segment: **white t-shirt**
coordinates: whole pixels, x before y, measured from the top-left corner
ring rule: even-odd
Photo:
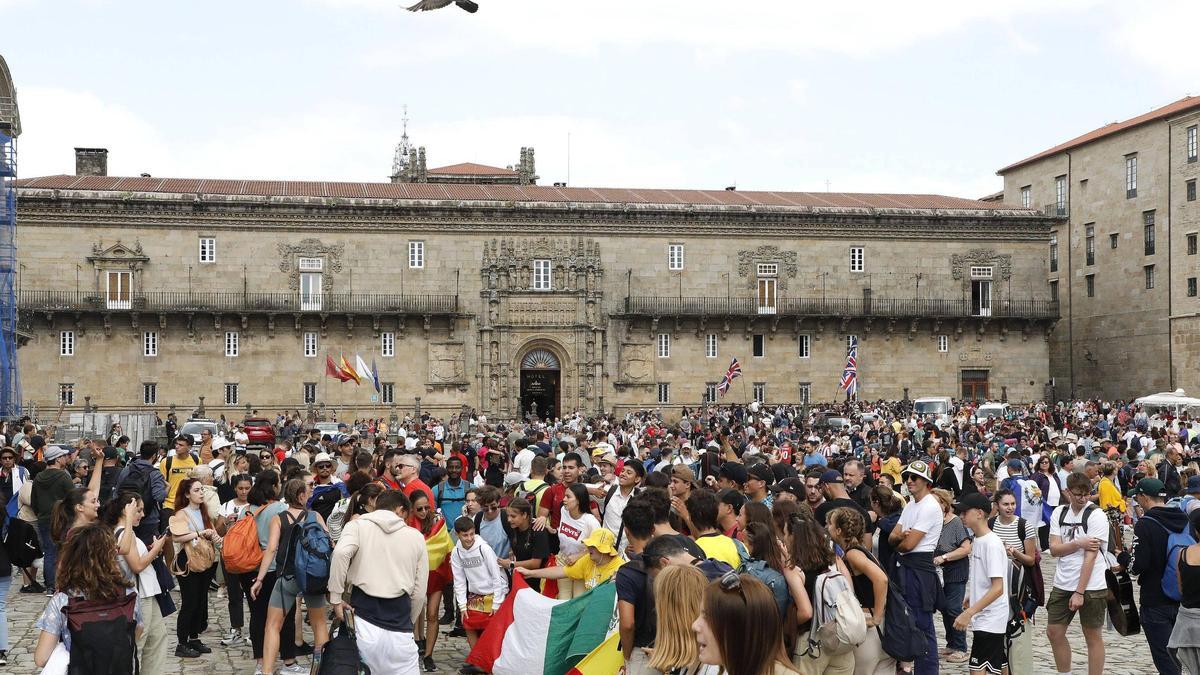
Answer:
[[[560,514],[560,524],[558,529],[559,545],[559,553],[563,556],[574,556],[587,550],[582,543],[594,530],[600,527],[599,521],[591,513],[584,513],[578,520],[571,517],[566,508],[562,506]]]
[[[993,579],[1002,578],[1004,590],[1001,595],[972,618],[970,627],[974,631],[1003,634],[1006,632],[1009,615],[1009,585],[1011,565],[1000,537],[993,532],[975,538],[970,553],[970,567],[968,587],[968,601],[972,606],[990,591]]]
[[[1102,554],[1107,547],[1109,533],[1108,521],[1103,511],[1099,507],[1093,508],[1086,524],[1086,535],[1094,537],[1100,541],[1100,549],[1097,553],[1086,590],[1103,590],[1107,588],[1105,576],[1106,565]],[[1050,523],[1049,536],[1059,536],[1062,542],[1069,542],[1085,535],[1082,519],[1083,511],[1075,514],[1068,503],[1053,510]],[[1066,556],[1058,557],[1053,584],[1054,587],[1072,592],[1076,590],[1086,551],[1078,550]],[[1059,523],[1063,510],[1067,510],[1065,519],[1061,529]]]
[[[621,531],[623,524],[622,518],[624,509],[635,493],[632,489],[628,496],[623,495],[619,487],[609,499],[603,515],[603,526],[614,534],[619,541],[621,535]]]
[[[942,526],[942,510],[940,504],[932,493],[928,493],[921,501],[912,501],[904,507],[898,524],[902,530],[913,529],[924,532],[924,536],[910,552],[933,552],[940,537]]]
[[[513,468],[517,471],[526,479],[530,478],[532,461],[537,454],[526,448],[516,454],[513,460]]]
[[[117,556],[118,562],[126,578],[133,580],[136,575],[136,584],[135,589],[140,598],[148,598],[162,593],[153,565],[147,565],[142,571],[134,576],[124,556]],[[148,551],[148,547],[135,535],[134,542],[138,555],[144,557]],[[118,526],[117,530],[123,529]],[[119,541],[120,535],[117,535]]]

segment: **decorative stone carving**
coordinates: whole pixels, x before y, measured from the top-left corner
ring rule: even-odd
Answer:
[[[463,345],[460,341],[456,343],[430,343],[428,348],[429,368],[429,380],[431,384],[457,385],[466,383],[463,350]]]
[[[300,280],[299,258],[320,258],[324,260],[322,272],[322,291],[331,293],[333,286],[333,274],[342,272],[342,256],[344,252],[344,244],[326,245],[321,240],[314,238],[306,238],[295,244],[280,243],[277,247],[281,257],[280,266],[280,271],[289,274],[289,288],[298,292]]]
[[[597,279],[603,275],[599,243],[589,238],[556,238],[543,236],[534,238],[510,238],[494,239],[484,244],[482,256],[481,274],[486,290],[532,291],[533,261],[541,259],[550,260],[552,272],[551,288],[557,291],[572,290],[578,277],[587,279],[587,288],[574,290],[591,290],[597,287]]]
[[[629,343],[622,345],[621,362],[621,379],[629,383],[647,383],[652,380],[654,372],[651,349],[651,345],[638,343]]]
[[[951,271],[953,279],[959,280],[964,278],[964,269],[969,273],[969,268],[973,266],[990,266],[994,268],[993,279],[1004,280],[1011,278],[1012,268],[1012,256],[1007,254],[1001,254],[989,249],[973,249],[964,254],[956,254],[951,256]]]
[[[752,250],[742,250],[738,252],[738,274],[746,280],[748,288],[757,289],[757,264],[762,263],[771,263],[779,265],[778,278],[778,289],[782,291],[787,289],[787,280],[796,277],[798,272],[797,253],[793,251],[783,251],[778,246],[770,245],[764,245]]]

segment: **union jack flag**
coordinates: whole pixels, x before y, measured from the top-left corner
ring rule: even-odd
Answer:
[[[737,359],[733,358],[729,367],[721,382],[718,386],[718,390],[721,396],[725,395],[731,385],[733,380],[741,376],[741,366]]]
[[[858,387],[857,364],[857,359],[858,341],[857,336],[850,336],[848,339],[848,353],[846,365],[840,381],[840,389],[845,390],[850,397],[856,396]]]

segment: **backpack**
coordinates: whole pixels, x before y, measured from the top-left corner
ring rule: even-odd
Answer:
[[[342,623],[335,634],[324,646],[317,675],[359,675],[368,671],[362,664],[354,632],[350,625],[353,619],[351,612],[347,608],[346,613],[346,622]]]
[[[1176,602],[1180,602],[1182,598],[1178,567],[1180,557],[1184,549],[1197,542],[1190,532],[1190,528],[1186,526],[1182,532],[1173,532],[1167,529],[1165,525],[1150,515],[1145,515],[1145,519],[1156,524],[1167,532],[1166,553],[1166,563],[1161,582],[1161,588],[1165,596]]]
[[[544,482],[540,485],[532,490],[524,490],[525,481],[522,481],[521,486],[515,493],[518,498],[522,498],[528,500],[534,507],[536,516],[536,510],[538,506],[538,500],[542,492],[550,486],[549,484]]]
[[[237,574],[246,573],[257,570],[261,564],[263,553],[259,539],[256,518],[268,505],[264,504],[248,517],[244,515],[228,529],[223,540],[222,557],[226,571]]]
[[[134,593],[127,593],[113,601],[88,600],[80,598],[71,598],[63,609],[71,636],[70,663],[67,671],[68,675],[133,675],[139,671],[135,638],[136,621],[134,617],[138,596]]]
[[[812,658],[820,658],[823,653],[835,655],[851,652],[866,639],[865,615],[849,581],[832,565],[828,570],[817,576],[814,587],[814,610],[809,633],[808,646],[804,653]]]
[[[35,527],[26,521],[15,518],[8,518],[3,534],[3,546],[13,566],[24,568],[32,566],[36,560],[43,557],[43,552],[40,546],[39,538]]]
[[[316,595],[326,593],[330,572],[333,544],[326,530],[316,519],[310,511],[303,514],[303,520],[294,522],[285,560],[289,558],[294,562],[291,577],[295,579],[303,595]]]
[[[161,507],[153,498],[151,494],[151,481],[149,472],[157,470],[152,467],[148,469],[140,465],[131,465],[124,477],[119,479],[112,492],[111,498],[114,499],[124,492],[132,492],[138,494],[142,500],[144,510],[146,514],[159,511]]]

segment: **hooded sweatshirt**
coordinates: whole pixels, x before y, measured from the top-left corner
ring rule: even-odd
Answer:
[[[33,479],[31,498],[31,504],[38,518],[38,526],[49,526],[54,505],[66,497],[69,492],[75,488],[74,482],[66,470],[55,468],[47,468],[36,475]]]
[[[450,559],[454,584],[454,593],[457,606],[461,609],[467,606],[468,595],[494,595],[492,605],[494,609],[498,608],[503,602],[508,590],[507,576],[499,568],[496,555],[482,537],[476,534],[472,548],[464,548],[461,538],[451,553]]]
[[[1166,565],[1166,547],[1169,535],[1168,530],[1173,533],[1183,532],[1189,525],[1187,514],[1175,507],[1163,505],[1152,507],[1134,526],[1134,540],[1132,552],[1132,574],[1137,577],[1140,588],[1140,606],[1176,606],[1179,604],[1164,595],[1161,584]]]
[[[428,555],[424,538],[420,531],[408,526],[395,512],[377,510],[364,515],[345,525],[333,553],[328,587],[331,597],[340,598],[349,587],[353,587],[351,602],[361,618],[388,630],[411,632],[413,623],[420,617],[423,610],[429,573]],[[397,612],[406,606],[410,610],[397,617]]]

